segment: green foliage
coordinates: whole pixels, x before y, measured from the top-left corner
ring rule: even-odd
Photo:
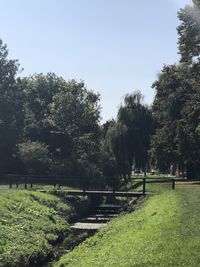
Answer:
[[[69,216],[71,212],[71,208],[67,205],[62,203],[56,196],[36,192],[32,192],[19,190],[13,191],[2,192],[0,196],[0,215],[1,213],[0,222],[0,266],[31,266],[29,265],[39,263],[52,253],[53,245],[69,228],[69,225],[64,217],[65,216]]]
[[[8,53],[7,46],[3,44],[2,40],[0,38],[0,101],[0,172],[10,171],[14,168],[13,153],[20,134],[20,130],[22,126],[22,93],[19,87],[17,82],[16,77],[18,71],[19,65],[17,60],[12,60],[8,59]]]
[[[113,189],[119,187],[121,183],[120,175],[119,166],[114,155],[112,151],[112,143],[114,140],[113,136],[114,132],[111,131],[113,131],[113,127],[115,127],[115,121],[113,120],[109,120],[101,126],[101,137],[100,158],[100,169],[102,172],[105,182],[105,184],[109,186]]]
[[[119,187],[121,183],[119,175],[118,166],[116,161],[112,154],[108,152],[104,151],[102,151],[101,156],[101,168],[103,175],[103,176],[105,180],[105,184],[111,187],[112,189],[115,188],[115,189]]]
[[[44,144],[37,142],[33,142],[29,140],[29,141],[19,144],[18,145],[18,152],[19,156],[25,167],[26,171],[31,171],[32,173],[41,174],[47,173],[51,166],[51,162],[50,157],[48,146]]]
[[[117,163],[118,171],[119,169],[119,174],[123,175],[125,178],[127,174],[130,174],[130,165],[128,159],[128,155],[127,146],[126,144],[128,140],[127,139],[127,134],[126,136],[127,130],[126,126],[121,124],[122,123],[116,123],[116,124],[109,128],[106,137],[109,147],[110,152],[112,152],[114,156]]]
[[[200,109],[198,104],[200,100],[199,87],[199,77],[197,74],[200,65],[199,63],[195,63],[189,67],[185,64],[179,65],[165,66],[158,80],[153,85],[156,91],[155,99],[153,105],[153,113],[157,123],[157,128],[151,142],[151,149],[152,155],[155,160],[155,164],[159,167],[161,171],[165,171],[169,168],[170,164],[177,165],[183,170],[186,163],[187,163],[189,171],[189,166],[194,165],[198,166],[199,162],[200,144],[198,136],[199,114]]]
[[[99,95],[87,90],[83,82],[78,83],[74,80],[65,83],[65,88],[61,91],[56,94],[53,99],[52,110],[54,118],[55,123],[61,132],[65,132],[70,135],[78,136],[82,133],[89,133],[94,132],[98,130],[99,114],[99,107],[98,103],[99,99]]]
[[[130,177],[132,169],[133,163],[136,168],[141,168],[146,169],[147,159],[147,153],[149,146],[150,140],[150,136],[152,129],[152,118],[150,109],[142,103],[143,97],[140,92],[136,92],[131,95],[127,95],[124,100],[124,104],[120,108],[118,112],[118,118],[116,123],[111,125],[107,132],[106,138],[109,145],[110,149],[115,157],[118,165],[119,172],[126,180],[126,176]]]
[[[39,74],[22,80],[21,85],[24,91],[26,101],[24,104],[25,108],[25,116],[24,139],[44,143],[48,146],[52,156],[52,171],[57,174],[74,175],[90,175],[91,170],[97,169],[99,147],[100,143],[100,132],[99,121],[100,117],[99,100],[99,95],[91,91],[87,90],[83,82],[77,82],[73,80],[67,82],[53,73],[45,75]]]
[[[101,178],[102,174],[100,167],[101,156],[100,145],[101,132],[99,123],[100,117],[99,94],[87,89],[82,81],[78,82],[74,80],[66,81],[62,78],[57,76],[53,73],[44,74],[35,74],[29,77],[21,78],[16,77],[19,66],[17,61],[7,59],[8,53],[6,46],[0,40],[0,89],[1,93],[0,114],[0,172],[16,172],[21,173],[25,164],[26,170],[31,169],[36,173],[43,174],[49,172],[56,174],[75,176],[83,176],[88,179],[92,177]]]
[[[153,107],[153,114],[156,121],[156,130],[151,142],[151,148],[150,152],[152,156],[152,162],[162,171],[168,171],[171,164],[183,172],[187,169],[187,174],[188,178],[199,178],[200,156],[200,142],[198,129],[200,121],[199,116],[200,109],[199,105],[200,99],[199,87],[200,81],[199,75],[200,67],[200,16],[199,1],[194,1],[194,6],[187,6],[177,14],[182,23],[178,26],[179,42],[179,49],[181,56],[180,63],[164,67],[156,82],[152,85],[156,92]]]
[[[85,241],[70,253],[61,258],[54,266],[56,267],[73,266],[85,266],[92,267],[100,266],[104,267],[109,266],[131,267],[148,266],[175,266],[186,266],[190,267],[195,266],[199,266],[200,258],[199,252],[200,238],[199,230],[200,216],[200,211],[199,204],[200,193],[199,189],[194,190],[186,189],[184,190],[170,191],[151,197],[143,207],[135,212],[121,217],[109,223],[105,228],[101,230],[93,237]]]
[[[23,89],[25,98],[24,103],[25,121],[25,125],[23,131],[24,137],[31,140],[35,141],[36,140],[44,143],[48,141],[48,137],[51,130],[53,130],[54,123],[52,119],[52,111],[51,113],[53,99],[54,95],[64,88],[66,83],[62,78],[58,77],[54,73],[49,73],[46,75],[40,74],[36,74],[32,76],[27,78],[23,78],[21,81],[21,88]]]
[[[200,5],[199,1],[193,1],[195,5],[191,6],[187,5],[187,6],[179,11],[178,16],[181,21],[181,23],[179,27],[178,26],[179,42],[179,49],[181,56],[181,61],[184,62],[190,63],[192,62],[194,57],[199,56],[200,52],[200,48],[199,44],[200,40]]]

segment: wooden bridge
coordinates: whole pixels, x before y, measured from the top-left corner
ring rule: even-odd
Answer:
[[[106,196],[123,197],[140,197],[146,194],[148,192],[142,191],[135,192],[117,191],[104,191],[92,190],[94,191],[86,190],[65,190],[65,193],[66,191],[68,195],[88,196]],[[63,189],[62,191],[64,191]]]

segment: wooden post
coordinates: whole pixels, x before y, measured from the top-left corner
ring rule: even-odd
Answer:
[[[143,178],[143,195],[145,195],[146,191],[146,178]]]
[[[84,188],[83,189],[84,194],[86,190],[86,178],[84,176],[82,179],[82,185],[80,185]],[[88,188],[87,189],[88,191]]]
[[[54,181],[54,187],[55,189],[58,181],[58,178],[59,177],[55,176]]]
[[[11,190],[12,186],[12,178],[10,178],[10,183],[9,187]]]
[[[172,179],[172,190],[175,190],[175,179]]]
[[[85,194],[86,188],[85,183],[83,186],[83,191]]]
[[[24,188],[27,189],[27,177],[25,177],[25,183]]]

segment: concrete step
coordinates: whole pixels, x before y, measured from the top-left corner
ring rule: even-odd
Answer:
[[[80,220],[80,222],[89,223],[105,223],[109,221],[110,221],[110,217],[104,217],[90,216],[92,217],[88,217]]]
[[[106,225],[106,223],[90,223],[78,222],[76,223],[71,225],[72,230],[73,229],[86,230],[97,230]]]

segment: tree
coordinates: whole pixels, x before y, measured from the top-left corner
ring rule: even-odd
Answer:
[[[122,175],[125,181],[127,181],[127,176],[131,176],[131,167],[132,167],[130,162],[127,148],[128,146],[127,142],[128,142],[127,134],[127,130],[126,126],[118,122],[116,122],[113,126],[108,129],[106,136],[106,140],[108,144],[109,150],[108,150],[114,157],[117,164],[118,171],[120,175]]]
[[[120,108],[118,114],[118,120],[128,128],[127,133],[128,141],[127,146],[129,157],[129,165],[133,166],[132,165],[134,159],[135,168],[140,169],[142,168],[146,172],[147,158],[147,154],[149,147],[150,141],[150,137],[152,130],[152,123],[153,123],[151,111],[148,106],[143,103],[143,98],[142,94],[138,91],[137,91],[131,95],[127,95],[125,98],[124,103]]]
[[[187,99],[187,92],[183,86],[183,76],[187,74],[187,67],[185,70],[184,66],[170,65],[172,66],[164,66],[162,71],[157,80],[153,85],[153,87],[156,91],[156,93],[152,108],[154,117],[156,121],[156,132],[152,138],[151,145],[151,150],[152,156],[157,167],[162,171],[167,171],[170,164],[174,164],[178,163],[178,153],[175,140],[177,124],[177,122],[180,118],[181,114],[180,113],[185,103],[185,99]]]
[[[181,21],[181,22],[180,26],[176,29],[178,29],[179,39],[179,49],[181,56],[181,62],[186,62],[190,64],[194,58],[194,57],[198,57],[200,53],[200,45],[199,47],[200,39],[200,4],[199,0],[193,0],[194,5],[192,6],[187,5],[185,8],[181,9],[178,13],[178,17]]]
[[[25,96],[24,105],[25,118],[24,137],[26,139],[37,140],[44,143],[48,143],[51,141],[49,140],[51,131],[56,131],[56,127],[52,118],[52,111],[53,99],[56,94],[62,90],[66,86],[66,82],[62,78],[58,77],[53,73],[49,73],[46,75],[40,74],[36,74],[27,78],[26,77],[21,80],[21,87],[23,91]]]
[[[11,171],[15,169],[15,163],[13,155],[17,143],[20,137],[20,131],[23,125],[22,104],[22,93],[16,77],[19,67],[18,61],[14,60],[8,59],[8,51],[7,46],[3,44],[2,40],[0,40],[0,96],[1,94],[0,101],[0,172],[6,172]]]
[[[199,79],[198,75],[200,66],[198,62],[188,66],[185,62],[177,65],[165,66],[164,67],[158,79],[153,86],[156,91],[156,94],[153,105],[153,114],[157,124],[157,128],[151,143],[151,150],[155,163],[160,170],[166,172],[171,164],[172,164],[183,172],[187,163],[188,169],[196,169],[199,164],[200,150],[200,145],[196,129],[198,128],[199,122],[200,102]]]
[[[67,83],[64,89],[54,96],[53,100],[52,111],[52,117],[58,131],[70,139],[72,144],[71,149],[70,156],[74,161],[74,165],[76,166],[75,162],[80,166],[84,167],[85,172],[86,170],[86,175],[91,176],[92,174],[92,169],[95,170],[98,162],[98,155],[100,147],[100,129],[99,122],[100,118],[99,95],[91,91],[87,90],[83,82],[78,83],[74,80]],[[75,172],[79,169],[75,167],[74,169]]]
[[[52,156],[52,163],[54,166],[54,171],[59,174],[92,176],[92,172],[98,172],[97,167],[100,142],[100,129],[99,122],[100,118],[99,95],[91,91],[87,90],[83,82],[79,82],[72,80],[68,82],[52,73],[48,73],[47,75],[37,74],[28,78],[24,78],[21,83],[23,88],[26,100],[24,104],[25,116],[24,139],[44,143],[48,146]]]
[[[187,6],[179,11],[178,16],[181,21],[179,28],[178,26],[179,42],[179,49],[181,56],[179,64],[164,67],[156,82],[153,84],[153,88],[156,90],[156,94],[153,105],[153,114],[156,120],[157,128],[151,143],[151,151],[155,162],[161,171],[167,171],[171,163],[172,164],[183,171],[187,166],[188,177],[198,177],[197,171],[200,166],[200,146],[198,134],[198,130],[200,109],[199,105],[200,101],[200,92],[199,88],[200,80],[199,76],[200,66],[200,19],[200,2],[193,0],[193,6]]]
[[[126,181],[126,176],[130,177],[132,171],[132,167],[134,163],[135,168],[142,168],[146,172],[147,157],[147,153],[149,148],[151,131],[152,131],[152,116],[149,107],[143,104],[143,97],[140,92],[136,92],[126,96],[124,100],[124,104],[122,104],[118,112],[117,122],[108,132],[108,137],[111,149],[116,159],[118,165],[119,171],[123,176]]]

